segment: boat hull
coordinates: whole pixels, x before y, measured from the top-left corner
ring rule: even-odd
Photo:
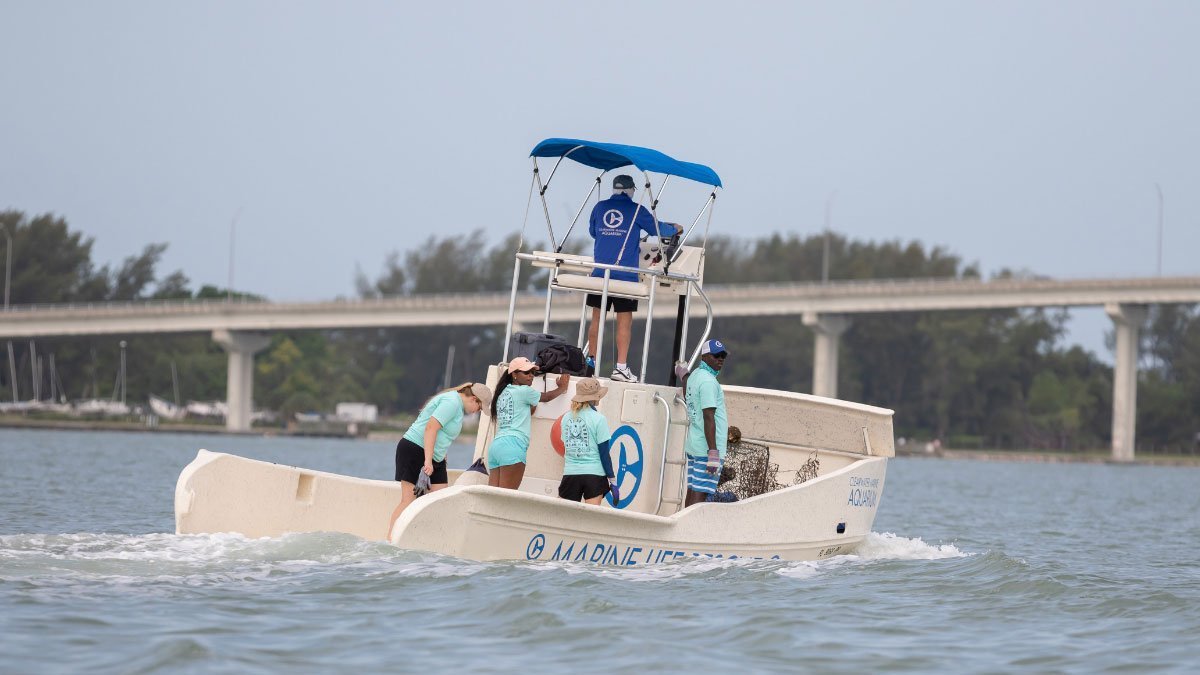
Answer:
[[[812,560],[852,552],[871,530],[883,489],[887,460],[883,457],[867,457],[809,481],[738,502],[699,504],[666,517],[570,502],[540,494],[474,485],[455,485],[419,499],[404,512],[389,534],[387,519],[400,500],[398,483],[363,479],[286,466],[201,450],[179,477],[174,500],[179,534],[237,532],[249,537],[271,537],[293,532],[335,531],[393,543],[400,547],[477,560],[577,561],[613,566],[636,566],[692,558]]]

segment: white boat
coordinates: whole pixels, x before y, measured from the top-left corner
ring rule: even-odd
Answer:
[[[204,402],[198,401],[188,401],[185,407],[187,414],[194,416],[200,417],[225,418],[228,411],[227,403],[221,401]]]
[[[610,421],[612,457],[622,498],[596,506],[568,502],[556,496],[564,464],[549,442],[552,423],[567,410],[577,378],[573,378],[566,395],[536,407],[526,469],[519,491],[488,487],[481,473],[451,471],[451,487],[418,498],[389,529],[389,518],[400,498],[399,484],[307,470],[202,450],[180,475],[174,498],[178,533],[239,532],[251,538],[314,531],[344,532],[409,548],[478,560],[563,560],[622,566],[656,564],[682,558],[703,557],[809,560],[852,552],[871,530],[883,490],[888,457],[894,456],[892,410],[790,392],[725,385],[729,423],[741,430],[741,444],[732,447],[730,456],[753,447],[768,473],[758,494],[732,503],[703,503],[684,508],[684,441],[687,430],[686,409],[672,378],[664,384],[646,384],[649,329],[647,325],[639,383],[603,381],[610,391],[597,408]],[[520,265],[529,264],[550,270],[543,333],[549,328],[550,295],[572,294],[583,308],[583,292],[641,299],[652,317],[656,296],[670,298],[678,308],[675,347],[687,345],[686,327],[693,298],[708,308],[706,326],[688,361],[694,365],[713,321],[702,285],[704,251],[686,243],[715,198],[720,179],[706,166],[678,162],[648,149],[552,138],[534,148],[534,186],[545,199],[537,157],[569,158],[604,172],[629,165],[665,176],[679,176],[714,186],[695,223],[676,241],[641,243],[645,265],[638,270],[594,263],[589,257],[558,253],[570,232],[549,252],[517,252],[507,334],[511,336]],[[495,430],[485,410],[476,442],[475,458],[484,457]],[[612,271],[637,271],[638,282],[610,280]],[[503,369],[497,364],[487,372],[487,383],[494,387]],[[600,329],[596,353],[602,355],[604,331]],[[581,314],[579,344],[583,344],[585,323]],[[537,378],[534,387],[547,388],[547,379]],[[604,269],[604,277],[588,276],[593,269]],[[509,359],[507,341],[501,365]]]
[[[9,402],[0,402],[0,413],[24,413],[30,411],[39,409],[39,401],[33,400]]]
[[[150,394],[148,398],[149,407],[154,414],[165,419],[174,420],[179,420],[184,419],[188,413],[186,407],[178,406],[166,400]]]
[[[74,404],[74,410],[76,414],[86,416],[127,416],[131,414],[131,410],[129,406],[119,401],[98,399],[88,399],[79,401]]]
[[[57,402],[53,400],[32,401],[29,410],[34,411],[64,415],[69,415],[74,412],[74,408],[71,403],[63,402]]]

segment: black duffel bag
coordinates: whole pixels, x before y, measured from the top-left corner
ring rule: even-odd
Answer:
[[[538,352],[536,361],[542,373],[564,373],[580,376],[588,374],[584,355],[581,349],[573,345],[560,343],[547,346]]]

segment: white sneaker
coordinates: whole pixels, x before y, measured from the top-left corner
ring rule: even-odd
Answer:
[[[632,383],[638,383],[638,378],[627,368],[615,367],[611,374],[611,380]]]

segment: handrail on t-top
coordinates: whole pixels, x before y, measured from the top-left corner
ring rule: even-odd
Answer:
[[[601,305],[606,306],[612,272],[626,272],[659,279],[683,281],[687,288],[687,296],[694,292],[702,298],[706,307],[706,318],[705,329],[687,364],[690,370],[698,359],[701,347],[710,334],[713,321],[711,302],[703,290],[698,276],[670,271],[601,263],[558,255],[518,252],[515,256],[508,314],[504,339],[502,362],[508,362],[510,341],[514,322],[521,261],[548,263],[557,267],[568,262],[572,265],[604,271]],[[651,284],[648,296],[649,300],[647,323],[644,340],[640,380],[645,381],[650,336],[656,284]],[[553,283],[548,283],[546,288],[547,298],[543,327],[548,327],[551,304],[550,299],[553,292]],[[600,360],[604,326],[599,326],[596,354]],[[685,310],[685,324],[687,319]]]

